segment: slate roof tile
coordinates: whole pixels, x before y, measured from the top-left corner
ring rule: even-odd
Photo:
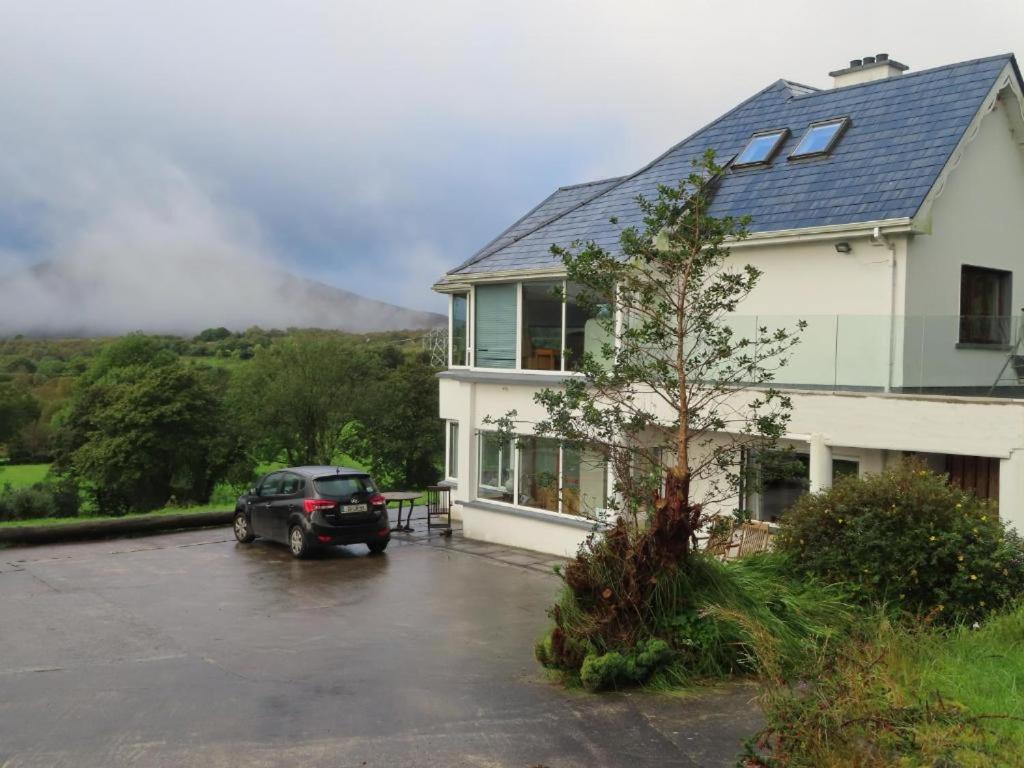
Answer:
[[[780,79],[630,176],[561,188],[450,274],[558,266],[549,249],[554,242],[565,246],[577,239],[590,239],[608,248],[616,248],[621,227],[642,224],[636,195],[655,196],[658,184],[676,184],[689,171],[690,163],[710,147],[715,149],[721,163],[737,154],[755,131],[788,126],[791,134],[769,167],[728,172],[721,182],[710,212],[716,216],[752,214],[751,232],[772,231],[909,216],[915,214],[1003,67],[1016,61],[1008,54],[821,92]],[[851,117],[851,125],[828,157],[815,159],[787,160],[811,122],[841,116]],[[618,227],[607,220],[618,216]]]

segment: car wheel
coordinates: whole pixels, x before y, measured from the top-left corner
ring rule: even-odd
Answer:
[[[389,540],[377,541],[366,543],[371,554],[382,554],[388,546]]]
[[[254,541],[256,537],[252,532],[250,523],[244,512],[238,511],[235,516],[233,526],[236,539],[241,543],[250,543]]]
[[[289,547],[292,555],[296,558],[300,559],[304,558],[309,554],[311,547],[304,532],[298,525],[291,527],[289,534]]]

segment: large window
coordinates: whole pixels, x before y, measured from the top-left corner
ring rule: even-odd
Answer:
[[[562,349],[563,303],[560,293],[563,283],[559,282],[533,282],[523,283],[522,290],[521,357],[521,368],[529,370],[562,370]]]
[[[516,298],[517,285],[513,283],[477,286],[475,290],[475,331],[474,335],[475,351],[474,359],[476,366],[494,368],[516,368],[516,339],[517,335]]]
[[[750,485],[747,490],[746,506],[754,518],[763,521],[776,522],[809,489],[810,465],[809,455],[788,450],[765,450],[750,454]],[[833,479],[859,474],[859,463],[854,460],[834,458],[832,462]]]
[[[607,496],[607,476],[606,465],[601,454],[589,449],[580,449],[565,447],[562,452],[562,513],[592,517],[603,517]]]
[[[520,505],[554,511],[559,511],[560,458],[559,443],[553,439],[532,437],[519,438],[519,482],[518,487],[519,501]]]
[[[611,305],[581,301],[581,288],[562,280],[478,285],[475,289],[473,312],[469,313],[469,295],[453,294],[451,304],[451,366],[471,365],[478,367],[544,371],[578,371],[585,353],[601,359],[605,348],[612,346],[613,336],[608,327],[613,315]],[[469,353],[468,320],[473,315],[472,360]]]
[[[502,440],[494,433],[482,432],[479,439],[480,451],[478,466],[478,497],[482,499],[498,500],[511,503],[514,499],[514,452],[511,440]]]
[[[584,355],[589,354],[599,360],[605,357],[603,353],[604,347],[612,345],[613,338],[607,329],[612,316],[612,310],[609,305],[581,306],[578,301],[581,291],[578,285],[568,284],[566,292],[565,319],[565,370],[578,370]]]
[[[447,441],[447,477],[451,479],[458,479],[458,454],[459,424],[455,421],[448,422]]]
[[[468,340],[468,294],[453,294],[452,299],[451,310],[452,314],[451,325],[451,366],[467,366]]]
[[[520,506],[601,520],[606,513],[607,487],[607,466],[602,456],[594,450],[562,447],[557,440],[532,436],[520,436],[512,443],[501,441],[495,433],[481,432],[480,437],[478,498],[515,503]]]
[[[1010,328],[1012,273],[1007,271],[964,265],[961,270],[961,289],[959,342],[966,344],[1010,345]]]

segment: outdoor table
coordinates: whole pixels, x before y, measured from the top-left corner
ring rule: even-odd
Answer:
[[[411,524],[411,517],[415,500],[420,497],[421,493],[410,491],[390,491],[381,493],[387,502],[395,501],[398,502],[398,516],[397,525],[391,529],[391,531],[398,532],[402,531],[409,532],[413,530]],[[402,524],[402,516],[403,506],[405,502],[409,502],[409,508],[405,527]]]

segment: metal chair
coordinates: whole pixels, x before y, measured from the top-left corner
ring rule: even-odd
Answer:
[[[451,487],[439,485],[433,485],[427,487],[427,525],[428,531],[433,528],[445,529],[443,535],[451,536],[451,503],[450,499]],[[444,522],[434,522],[442,519]]]

